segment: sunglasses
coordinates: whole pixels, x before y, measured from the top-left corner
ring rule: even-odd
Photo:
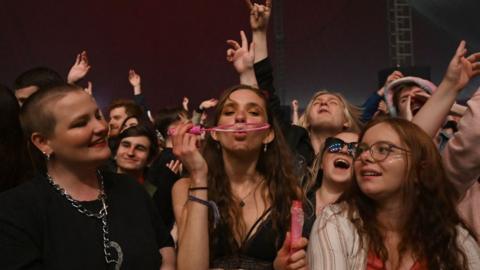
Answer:
[[[325,146],[324,151],[326,151],[329,153],[340,153],[345,147],[346,145],[347,152],[349,155],[353,157],[355,153],[356,148],[358,144],[359,143],[355,142],[347,143],[342,140],[338,138],[332,137],[328,137],[325,142]]]

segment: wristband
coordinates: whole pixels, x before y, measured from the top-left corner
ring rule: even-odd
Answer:
[[[188,201],[196,202],[206,206],[213,211],[214,223],[214,229],[220,220],[220,213],[218,207],[215,202],[210,200],[211,201],[201,199],[197,197],[190,195],[188,195]]]

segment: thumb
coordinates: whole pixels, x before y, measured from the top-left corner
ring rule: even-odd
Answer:
[[[279,249],[279,253],[284,254],[289,254],[291,245],[291,241],[290,232],[287,232],[285,239],[280,250]]]

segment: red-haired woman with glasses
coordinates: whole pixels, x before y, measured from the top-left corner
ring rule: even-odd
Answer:
[[[359,144],[356,148],[354,166],[354,182],[338,204],[325,207],[315,222],[311,233],[308,254],[310,269],[416,269],[480,269],[480,249],[475,240],[457,213],[455,207],[458,194],[446,178],[438,152],[430,137],[414,124],[402,119],[381,119],[371,122],[360,135]]]

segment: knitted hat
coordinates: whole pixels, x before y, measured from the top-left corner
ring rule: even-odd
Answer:
[[[408,83],[413,83],[430,95],[436,91],[437,86],[431,82],[427,80],[417,77],[413,77],[409,76],[411,77],[406,77],[396,80],[389,84],[385,86],[384,96],[386,104],[392,118],[397,116],[397,112],[393,102],[394,91],[398,88],[397,86]]]

